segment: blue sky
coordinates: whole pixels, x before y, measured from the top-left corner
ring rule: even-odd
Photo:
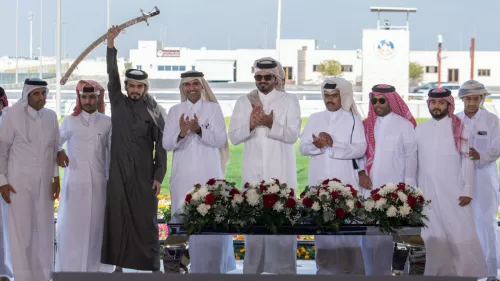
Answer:
[[[281,37],[290,39],[295,38],[317,39],[320,49],[355,49],[361,47],[362,29],[376,27],[376,13],[370,12],[369,6],[413,7],[418,9],[417,13],[410,14],[411,50],[432,50],[436,48],[438,32],[443,34],[445,48],[449,50],[468,50],[471,37],[476,36],[476,50],[500,51],[500,0],[331,0],[282,0],[282,20]],[[165,46],[217,49],[254,48],[275,47],[277,0],[111,0],[111,24],[118,24],[140,15],[140,8],[149,11],[156,5],[162,11],[160,15],[151,19],[149,28],[143,23],[133,26],[117,39],[117,46],[123,55],[128,56],[128,50],[137,47],[137,41],[163,39]],[[106,31],[106,0],[62,0],[63,39],[62,46],[63,55],[75,57],[92,42]],[[56,0],[19,0],[19,56],[29,56],[29,28],[28,13],[31,9],[34,13],[33,30],[33,51],[36,56],[40,40],[40,13],[43,12],[43,54],[47,56],[55,56],[55,40]],[[15,56],[15,22],[16,0],[0,0],[0,35],[0,55]],[[391,15],[383,14],[381,19],[389,19],[392,24],[396,25],[405,23],[405,14]],[[93,51],[89,57],[103,56],[105,45]],[[43,1],[43,10],[40,10],[40,1]]]

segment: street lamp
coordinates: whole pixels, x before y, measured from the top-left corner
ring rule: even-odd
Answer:
[[[33,25],[33,13],[30,9],[28,18],[30,23],[30,43],[29,50],[30,60],[34,59],[33,58],[33,51],[32,47],[33,43],[32,44],[33,31],[32,33]]]
[[[15,68],[16,72],[15,79],[15,83],[18,84],[18,44],[19,46],[18,41],[18,21],[19,21],[18,16],[19,4],[19,0],[16,0],[16,61]]]
[[[43,12],[43,0],[40,0],[40,39],[39,56],[40,74],[40,79],[43,79],[42,62],[42,46],[43,38],[42,33],[43,29],[42,26],[43,22],[42,18]]]
[[[438,34],[438,53],[437,57],[438,63],[438,89],[441,85],[441,62],[442,58],[441,55],[442,49],[442,45],[443,39],[441,34]]]

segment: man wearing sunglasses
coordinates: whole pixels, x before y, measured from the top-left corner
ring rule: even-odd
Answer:
[[[228,132],[230,141],[236,146],[244,142],[242,176],[242,182],[259,181],[275,178],[292,188],[296,188],[297,183],[296,174],[296,161],[294,147],[300,133],[301,121],[301,113],[298,98],[294,95],[284,92],[284,70],[280,63],[271,58],[263,58],[254,62],[256,90],[238,99],[232,114]],[[245,238],[246,249],[243,272],[247,274],[257,274],[265,272],[276,274],[296,274],[296,236],[260,236],[252,235]]]
[[[308,185],[317,185],[317,182],[327,179],[336,178],[358,190],[357,164],[355,160],[362,157],[366,150],[366,143],[363,126],[353,98],[352,84],[343,78],[327,78],[322,84],[321,88],[326,110],[311,115],[301,135],[299,148],[301,155],[310,156]],[[336,274],[340,275],[347,274],[363,275],[365,273],[359,236],[315,236],[317,274]]]
[[[375,85],[369,95],[370,101],[368,117],[363,121],[367,146],[365,157],[360,162],[359,180],[366,196],[370,195],[369,191],[372,187],[379,188],[385,184],[403,182],[415,187],[417,167],[417,146],[415,130],[416,122],[406,104],[393,86],[389,85]],[[389,276],[393,274],[391,270],[393,255],[393,241],[392,236],[365,236],[361,239],[366,274],[377,276],[384,275]]]
[[[468,141],[464,136],[464,128],[462,120],[454,114],[454,100],[449,89],[438,88],[430,91],[427,102],[432,119],[416,126],[416,132],[418,147],[418,169],[417,180],[426,197],[432,200],[431,205],[424,211],[428,217],[427,227],[422,229],[421,237],[424,241],[426,250],[426,263],[424,275],[453,276],[483,278],[488,277],[488,271],[482,248],[476,232],[471,203],[473,196],[474,181],[475,173],[473,161],[468,157],[469,151]]]
[[[500,130],[498,118],[495,114],[491,113],[484,109],[483,104],[486,96],[490,95],[482,83],[474,80],[469,80],[464,83],[459,90],[458,96],[464,103],[464,111],[456,115],[464,121],[464,130],[470,144],[469,157],[475,162],[476,179],[473,194],[472,206],[477,233],[485,255],[491,280],[498,280],[493,278],[497,273],[497,250],[496,235],[498,227],[496,218],[498,210],[499,200],[499,176],[496,162],[500,155]]]

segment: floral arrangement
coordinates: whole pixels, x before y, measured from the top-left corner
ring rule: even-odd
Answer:
[[[227,229],[229,225],[229,215],[232,209],[233,196],[240,192],[233,186],[235,185],[222,179],[209,179],[205,185],[196,184],[192,190],[186,195],[183,207],[183,213],[180,215],[184,216],[184,226],[188,233],[199,232],[206,226],[211,226],[214,228],[223,228]]]
[[[303,209],[303,219],[309,222],[313,222],[327,230],[339,231],[340,225],[354,223],[363,217],[364,211],[363,198],[361,194],[350,185],[345,185],[337,178],[318,181],[318,186],[308,186],[301,194]]]
[[[238,198],[241,203],[235,203],[233,206],[235,215],[231,223],[241,232],[255,224],[265,225],[271,233],[277,233],[279,227],[287,225],[294,225],[300,218],[300,201],[295,198],[295,192],[284,183],[282,183],[277,179],[273,178],[265,181],[255,182],[247,182],[244,187],[242,198]]]
[[[426,226],[423,220],[428,220],[427,216],[423,214],[424,207],[432,202],[424,198],[423,192],[420,188],[416,188],[401,182],[397,184],[389,183],[371,191],[371,195],[367,199],[365,203],[365,208],[368,220],[372,223],[378,224],[382,232],[390,233],[405,226],[409,226],[422,227]]]

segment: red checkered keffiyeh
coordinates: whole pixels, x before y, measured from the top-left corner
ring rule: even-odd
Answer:
[[[415,128],[416,122],[404,100],[401,97],[395,90],[393,86],[387,85],[375,85],[369,95],[370,99],[376,94],[382,95],[386,98],[389,103],[392,112],[408,120],[412,123]],[[376,146],[374,130],[377,116],[374,110],[373,106],[370,101],[369,106],[369,110],[368,117],[363,121],[367,145],[366,156],[366,162],[365,169],[368,176],[373,164],[375,153],[375,146]],[[391,92],[385,92],[390,89],[394,90]],[[382,92],[383,89],[387,89],[387,90]]]
[[[465,154],[462,148],[462,144],[468,140],[463,136],[464,125],[460,118],[454,114],[455,107],[454,100],[454,96],[449,95],[441,98],[431,97],[430,96],[427,100],[428,107],[433,99],[436,101],[443,100],[447,101],[448,105],[448,117],[452,119],[452,129],[455,145],[457,149],[460,153]],[[433,90],[432,89],[431,93],[442,93],[449,92],[445,89],[441,88],[437,88]]]
[[[77,96],[76,100],[76,104],[73,110],[72,116],[77,116],[81,113],[82,109],[80,102],[80,98],[79,95],[83,92],[83,88],[86,87],[93,87],[95,92],[98,97],[98,104],[97,111],[100,113],[105,114],[105,107],[104,96],[105,90],[98,82],[91,80],[80,80],[77,85],[76,90]]]

